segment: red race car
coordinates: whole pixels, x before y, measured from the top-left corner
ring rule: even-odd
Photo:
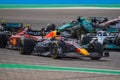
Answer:
[[[44,31],[43,29],[39,30],[33,30],[29,27],[25,27],[27,28],[24,28],[20,30],[19,31],[18,33],[11,36],[10,37],[7,42],[7,48],[14,49],[18,49],[20,41],[20,40],[23,41],[21,39],[25,38],[29,39],[29,38],[35,41],[38,41],[39,39],[48,38],[49,39],[55,36],[56,36],[56,31],[53,31],[49,32],[49,33]],[[46,36],[46,34],[47,34],[47,35]]]
[[[40,30],[33,30],[28,27],[25,28],[20,30],[19,31],[19,32],[15,34],[10,36],[7,43],[7,48],[13,49],[17,49],[18,48],[20,39],[22,39],[22,37],[29,38],[30,38],[36,41],[39,39],[40,39],[44,36],[43,35]]]

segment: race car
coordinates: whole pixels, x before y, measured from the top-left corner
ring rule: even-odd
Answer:
[[[23,26],[23,24],[21,23],[5,23],[5,21],[2,21],[0,28],[0,47],[4,48],[5,46],[6,48],[8,38],[13,34],[17,33]]]
[[[65,31],[66,31],[71,34],[72,37],[76,37],[80,36],[81,33],[85,34],[83,33],[95,32],[95,28],[93,24],[92,25],[92,21],[84,17],[78,17],[78,19],[77,20],[73,20],[69,23],[66,23],[59,27],[58,26],[58,30],[62,32]]]
[[[2,30],[6,31],[10,31],[12,34],[12,32],[16,32],[23,27],[23,23],[16,23],[10,22],[12,23],[5,21],[7,20],[2,20],[0,24],[1,24]]]
[[[88,44],[90,41],[95,40],[96,40],[101,43],[104,47],[104,49],[120,49],[120,35],[117,33],[112,33],[105,31],[97,31],[96,35],[95,33],[89,33],[86,35],[84,35],[81,41],[82,44]]]
[[[106,22],[99,24],[97,30],[102,30],[102,29],[107,31],[111,33],[118,33],[120,28],[120,18],[116,18],[116,19],[109,20]]]
[[[108,18],[106,17],[94,17],[92,16],[87,18],[92,21],[95,25],[109,21],[108,20]]]
[[[40,30],[33,30],[28,27],[26,27],[20,30],[19,31],[19,32],[13,35],[11,35],[7,41],[7,46],[6,47],[10,49],[18,49],[20,39],[23,37],[32,39],[36,41],[41,38],[43,37],[43,36]]]
[[[29,38],[25,38],[21,39],[21,41],[19,47],[19,53],[22,54],[30,55],[33,54],[43,56],[49,56],[53,58],[54,59],[58,59],[58,58],[60,59],[66,57],[78,57],[82,56],[89,57],[93,60],[98,60],[104,56],[106,56],[109,54],[106,55],[106,53],[104,53],[102,44],[99,42],[95,41],[92,43],[88,45],[87,45],[84,47],[80,45],[79,44],[78,42],[69,38],[69,39],[58,35],[60,35],[60,32],[56,31],[52,31],[54,32],[51,32],[43,38],[38,40],[39,41],[34,41],[34,40]]]

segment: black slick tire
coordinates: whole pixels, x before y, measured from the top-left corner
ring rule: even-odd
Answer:
[[[92,46],[90,53],[91,53],[90,58],[93,60],[99,60],[103,55],[103,49],[104,51],[103,46],[100,42],[96,41],[95,42],[91,44],[91,48]]]
[[[7,44],[7,36],[3,34],[0,34],[0,48],[5,48]]]
[[[31,39],[24,38],[26,39],[21,39],[19,45],[18,49],[20,54],[29,55],[31,55],[32,51],[33,53],[35,43],[33,43],[35,42]]]

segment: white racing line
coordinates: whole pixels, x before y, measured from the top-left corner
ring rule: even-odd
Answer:
[[[41,7],[35,8],[29,7],[31,8],[1,8],[4,9],[120,9],[120,7],[47,7],[39,8]]]

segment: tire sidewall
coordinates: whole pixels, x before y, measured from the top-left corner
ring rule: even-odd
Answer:
[[[103,55],[103,46],[100,42],[96,41],[90,44],[93,48],[94,49],[90,52],[91,54],[90,58],[93,60],[99,60]]]

